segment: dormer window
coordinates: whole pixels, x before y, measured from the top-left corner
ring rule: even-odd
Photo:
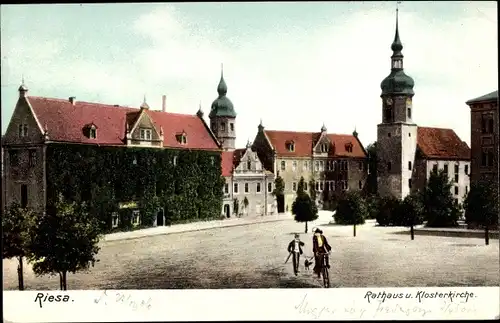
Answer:
[[[187,144],[187,136],[185,132],[180,133],[176,134],[176,138],[179,143],[182,144]]]
[[[353,146],[352,143],[347,143],[345,147],[347,152],[352,153]]]
[[[321,147],[320,148],[322,153],[324,153],[328,152],[328,144],[321,144]]]
[[[247,170],[251,170],[251,162],[249,159],[247,162]]]
[[[286,147],[289,152],[294,152],[295,148],[294,142],[292,140],[291,142],[287,142],[286,145]]]
[[[95,124],[91,123],[86,125],[85,124],[84,131],[85,136],[91,139],[96,139],[97,135],[97,127]]]
[[[221,131],[226,131],[226,126],[224,122],[222,122],[221,125]]]
[[[140,139],[143,140],[151,140],[152,138],[152,129],[145,128],[141,128],[140,131]]]

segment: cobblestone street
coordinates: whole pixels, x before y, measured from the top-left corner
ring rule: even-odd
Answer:
[[[284,265],[287,254],[286,247],[295,232],[299,232],[305,244],[305,255],[312,256],[311,232],[304,234],[304,224],[296,223],[292,220],[155,236],[129,240],[102,242],[98,257],[100,261],[87,273],[69,274],[68,279],[68,289],[165,289],[188,288],[306,288],[321,287],[321,281],[313,277],[312,272],[305,272],[301,257],[301,272],[297,278],[293,275],[291,261]],[[378,287],[393,286],[397,287],[436,286],[499,286],[499,244],[497,239],[490,240],[490,245],[485,247],[483,239],[424,236],[416,236],[413,242],[408,235],[392,234],[405,228],[376,227],[370,222],[357,228],[357,237],[352,237],[352,227],[329,225],[324,221],[319,223],[333,248],[331,259],[331,287]],[[54,290],[59,288],[58,276],[35,277],[29,267],[25,266],[25,289],[43,289]],[[4,274],[3,287],[10,290],[17,289],[16,260],[3,260]],[[309,229],[317,224],[311,223]]]

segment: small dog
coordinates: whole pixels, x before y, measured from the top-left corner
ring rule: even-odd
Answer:
[[[310,260],[314,257],[309,258],[311,259],[305,259],[304,266],[306,271],[309,271],[310,267],[314,262],[313,262]]]

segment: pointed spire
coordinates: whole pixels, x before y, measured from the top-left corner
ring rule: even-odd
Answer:
[[[353,132],[353,136],[357,138],[358,137],[358,133],[356,129],[356,125]]]
[[[261,117],[260,122],[258,128],[259,132],[262,132],[264,128],[262,119]]]
[[[251,143],[249,139],[247,139],[246,149],[247,148],[251,148]]]
[[[140,107],[142,109],[149,109],[149,106],[146,102],[146,95],[144,94],[143,102]]]
[[[324,123],[323,124],[321,128],[321,132],[326,132],[327,130],[327,129]]]
[[[227,86],[224,79],[223,72],[223,65],[221,62],[221,78],[218,86],[217,89],[219,96],[225,96],[227,93]]]
[[[392,51],[393,49],[394,55],[401,55],[401,51],[403,48],[400,38],[399,34],[398,19],[399,12],[399,8],[397,6],[396,13],[396,27],[394,40],[391,46]],[[398,4],[399,6],[399,2],[398,0]]]
[[[24,73],[22,76],[22,82],[19,88],[18,87],[19,95],[20,97],[24,97],[26,96],[26,92],[28,92],[28,88],[26,87],[24,77]]]
[[[200,100],[199,106],[199,110],[197,112],[197,116],[201,118],[203,118],[204,113],[203,113],[201,105],[201,101]]]

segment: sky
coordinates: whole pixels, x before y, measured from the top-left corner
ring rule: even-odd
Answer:
[[[319,132],[324,123],[330,133],[352,133],[355,128],[362,143],[366,146],[376,140],[377,127],[382,117],[381,82],[390,72],[391,45],[395,31],[396,2],[279,2],[217,3],[63,4],[1,5],[1,127],[4,134],[18,98],[17,90],[24,76],[29,95],[67,99],[71,95],[82,101],[139,107],[145,97],[151,109],[161,109],[162,94],[167,96],[167,112],[195,114],[201,104],[207,121],[211,104],[216,98],[222,62],[228,90],[227,96],[233,102],[236,112],[237,147],[242,147],[255,138],[260,119],[266,129]],[[451,128],[470,145],[470,111],[466,101],[498,89],[498,59],[497,2],[402,2],[399,6],[399,29],[403,47],[405,72],[415,80],[413,104],[413,119],[420,126]]]

